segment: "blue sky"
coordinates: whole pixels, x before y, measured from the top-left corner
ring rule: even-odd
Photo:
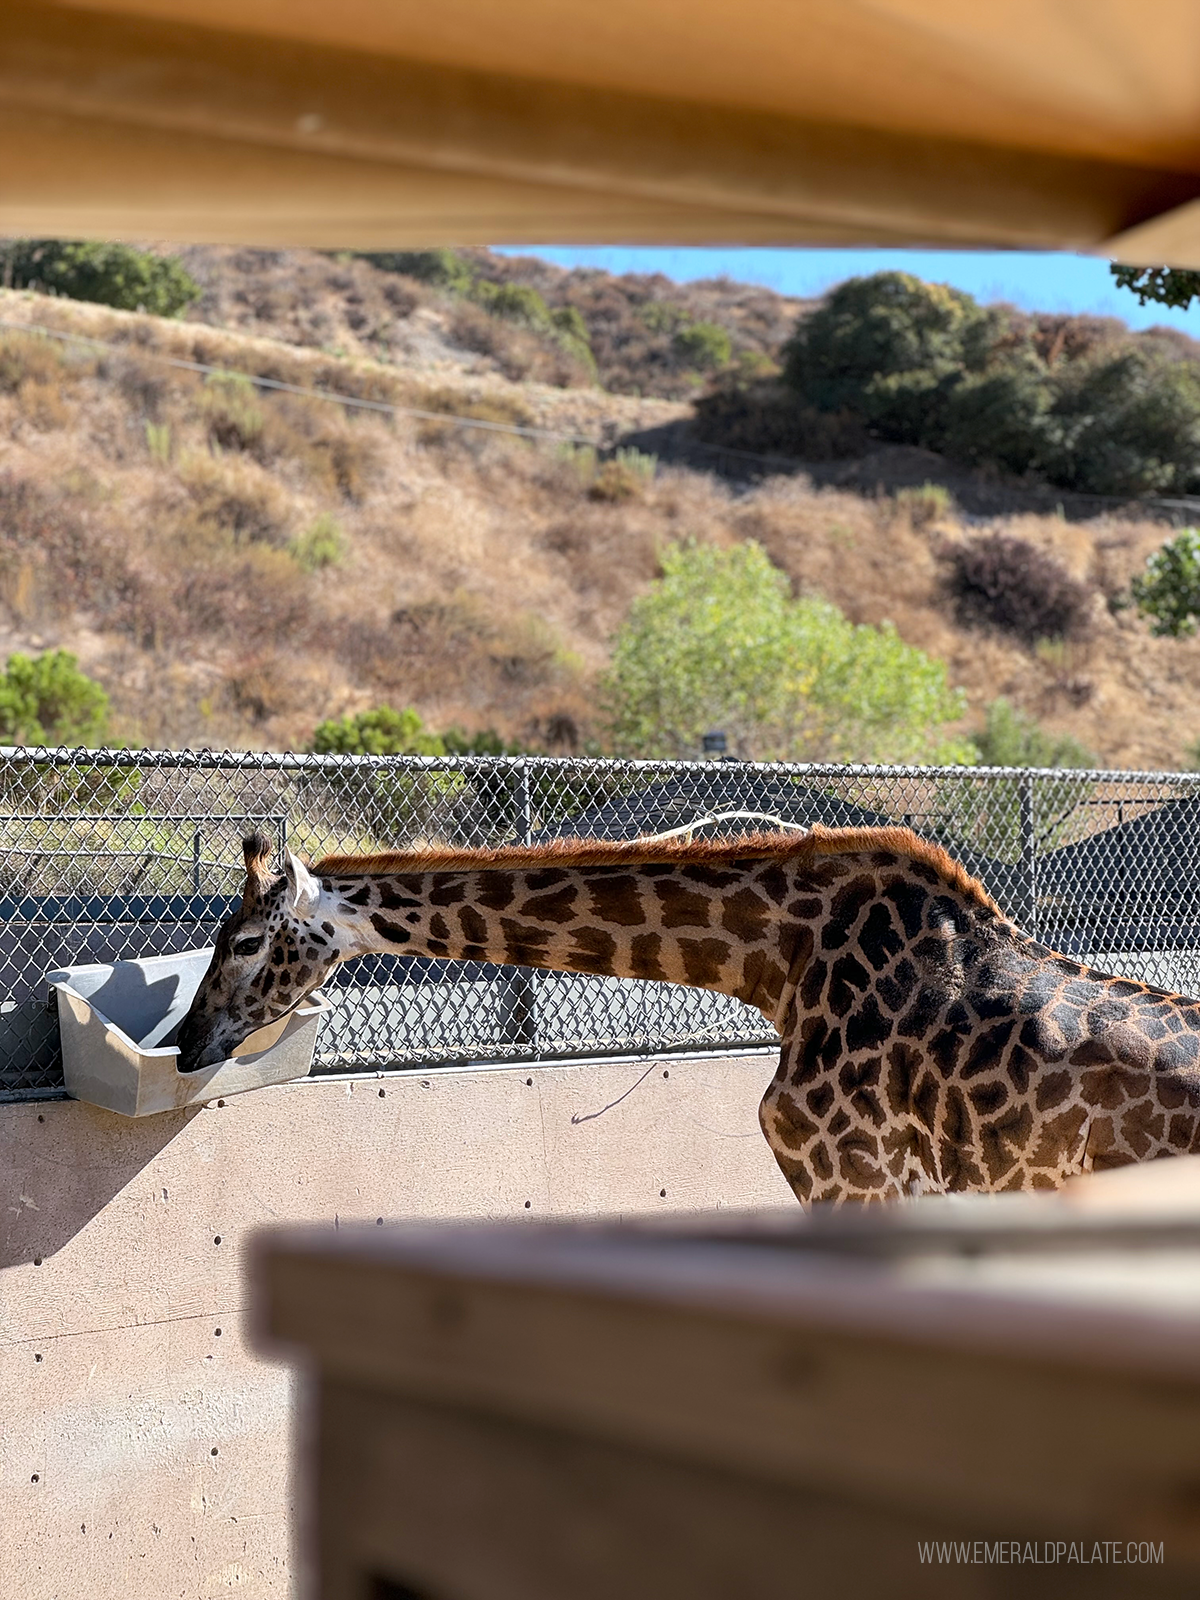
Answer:
[[[1136,328],[1166,323],[1200,338],[1200,306],[1195,303],[1185,312],[1151,305],[1141,309],[1134,294],[1117,288],[1104,260],[1062,253],[886,250],[596,247],[512,247],[506,253],[535,255],[563,266],[594,265],[615,273],[660,272],[678,281],[724,275],[736,280],[763,284],[782,293],[805,296],[816,294],[847,277],[888,269],[905,270],[932,281],[947,282],[971,293],[982,301],[1007,300],[1024,309],[1117,315]]]

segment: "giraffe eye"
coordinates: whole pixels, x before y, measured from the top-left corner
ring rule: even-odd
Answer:
[[[232,947],[232,951],[235,956],[244,957],[252,955],[260,950],[264,942],[264,935],[257,935],[246,937],[235,941]]]

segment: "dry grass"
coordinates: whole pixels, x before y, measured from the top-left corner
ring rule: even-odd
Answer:
[[[274,396],[163,367],[160,352],[433,410],[612,435],[681,413],[660,403],[451,372],[423,375],[232,332],[5,293],[0,315],[54,323],[120,343],[117,353],[62,347],[30,334],[0,334],[0,651],[69,646],[112,694],[124,737],[150,744],[301,747],[319,720],[382,702],[415,704],[431,726],[494,727],[502,736],[564,751],[595,744],[595,679],[632,597],[653,578],[662,545],[683,536],[721,543],[755,537],[800,590],[825,594],[857,621],[893,620],[904,638],[943,658],[969,695],[975,727],[988,700],[1001,694],[1120,766],[1174,766],[1199,733],[1200,641],[1154,640],[1136,616],[1107,607],[1167,531],[1160,523],[1108,516],[1084,523],[1027,514],[969,526],[916,498],[870,497],[781,477],[740,492],[697,472],[662,468],[627,498],[595,498],[593,472],[554,445],[429,421],[357,413],[304,396]],[[1088,626],[1076,640],[1027,644],[958,623],[947,580],[957,546],[996,528],[1043,548],[1089,589]],[[338,527],[340,558],[325,567],[297,559],[304,532],[319,524]]]
[[[308,250],[260,250],[196,245],[183,251],[184,261],[205,292],[189,315],[219,327],[266,334],[286,344],[342,358],[365,358],[409,371],[456,372],[571,388],[588,387],[597,379],[609,392],[690,399],[705,382],[674,337],[675,330],[691,322],[715,322],[728,332],[736,364],[746,370],[770,369],[804,302],[758,287],[722,280],[677,284],[660,275],[612,275],[590,269],[565,270],[535,258],[513,258],[478,249],[461,252],[475,274],[495,284],[517,283],[536,289],[552,310],[575,309],[584,320],[597,368],[595,373],[547,330],[537,331],[466,300],[357,259]]]

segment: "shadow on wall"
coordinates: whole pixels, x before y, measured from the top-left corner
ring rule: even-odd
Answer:
[[[66,1104],[42,1102],[0,1106],[0,1171],[4,1172],[2,1213],[0,1217],[0,1269],[54,1255],[154,1160],[200,1111],[201,1106],[139,1119],[127,1118],[75,1102]]]

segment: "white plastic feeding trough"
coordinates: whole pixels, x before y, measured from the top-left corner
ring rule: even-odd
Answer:
[[[57,995],[65,1085],[71,1097],[131,1117],[150,1115],[305,1077],[310,1072],[320,1020],[332,1004],[318,989],[294,1012],[247,1037],[233,1058],[185,1075],[178,1070],[178,1050],[172,1041],[208,967],[212,948],[179,954],[75,967],[46,974]]]

